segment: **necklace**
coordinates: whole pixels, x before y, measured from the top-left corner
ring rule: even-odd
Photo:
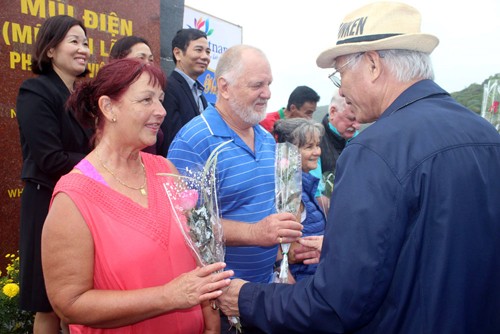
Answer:
[[[145,188],[147,180],[144,164],[140,161],[141,166],[143,171],[144,179],[144,180],[141,186],[137,187],[133,187],[127,184],[117,177],[114,172],[107,167],[102,160],[97,150],[96,151],[96,155],[101,165],[115,180],[121,184],[121,185],[133,190],[139,190],[143,196],[147,196],[147,192]]]

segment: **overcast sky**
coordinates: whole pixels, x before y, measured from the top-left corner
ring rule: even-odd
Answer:
[[[185,0],[185,5],[230,22],[241,26],[243,33],[243,43],[258,47],[265,52],[271,64],[274,80],[271,86],[272,97],[268,105],[268,112],[277,110],[285,105],[292,90],[299,85],[306,85],[316,90],[321,97],[319,105],[328,105],[333,86],[327,77],[331,70],[317,68],[316,59],[319,53],[335,44],[339,25],[346,14],[371,1],[361,0],[338,1],[332,0]],[[404,0],[422,13],[422,32],[433,34],[440,38],[440,43],[431,56],[435,70],[436,82],[449,92],[454,92],[464,89],[472,83],[480,83],[491,75],[500,72],[500,0],[477,0],[460,3],[455,0]]]

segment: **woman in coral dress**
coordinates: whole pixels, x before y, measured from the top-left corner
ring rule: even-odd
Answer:
[[[165,116],[165,111],[161,104],[165,79],[162,70],[155,66],[142,64],[134,59],[121,59],[102,67],[96,78],[81,85],[70,98],[69,103],[82,123],[96,125],[95,149],[68,174],[57,183],[42,237],[42,260],[48,295],[56,313],[70,325],[71,333],[218,333],[220,324],[218,311],[211,308],[209,301],[218,297],[229,283],[230,271],[222,271],[225,263],[217,263],[198,269],[174,218],[163,184],[170,181],[157,173],[177,173],[175,167],[163,157],[141,152],[143,148],[154,144],[157,132]]]

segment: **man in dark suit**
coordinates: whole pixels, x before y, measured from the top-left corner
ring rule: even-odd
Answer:
[[[206,108],[208,104],[203,94],[203,85],[197,80],[199,76],[203,74],[208,67],[210,60],[210,49],[208,43],[207,36],[203,31],[196,29],[180,29],[172,41],[172,51],[176,66],[168,78],[163,105],[167,112],[166,117],[161,127],[164,134],[164,139],[160,154],[166,157],[170,144],[179,130],[188,122],[193,118],[198,115]]]

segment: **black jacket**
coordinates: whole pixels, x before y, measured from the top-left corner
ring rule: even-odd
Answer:
[[[322,123],[325,129],[325,133],[320,143],[321,151],[321,163],[322,173],[335,171],[336,163],[338,159],[340,154],[346,146],[346,140],[336,134],[330,129],[329,124],[328,114],[323,118]]]
[[[156,153],[166,157],[168,152],[168,149],[178,131],[189,121],[200,114],[198,106],[193,96],[191,88],[181,74],[180,74],[174,70],[168,78],[163,105],[166,110],[167,114],[161,126],[164,136],[163,143],[161,146],[161,152]],[[204,108],[206,108],[208,104],[204,96],[202,94],[201,99]]]
[[[90,150],[89,146],[90,132],[84,130],[72,113],[66,110],[65,105],[70,93],[64,83],[54,71],[25,81],[21,85],[17,99],[16,111],[19,128],[23,162],[21,176],[22,180],[35,182],[52,189],[61,176],[69,172]]]

